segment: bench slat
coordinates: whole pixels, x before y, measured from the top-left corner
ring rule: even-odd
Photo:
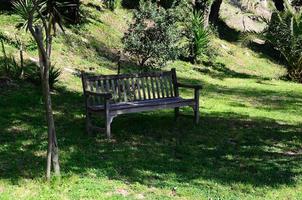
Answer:
[[[163,76],[159,77],[160,86],[162,97],[163,99],[165,96],[164,90],[163,79],[162,81],[163,77],[161,77]]]
[[[154,99],[156,98],[154,85],[154,81],[153,77],[150,77],[151,84],[151,88],[153,96],[153,100]]]
[[[160,95],[160,91],[159,84],[158,77],[155,78],[156,88],[157,98],[161,98]]]
[[[136,82],[137,86],[138,90],[137,88],[138,94],[138,100],[139,100],[143,99],[141,98],[141,94],[140,89],[141,91],[139,80],[139,78],[136,78]]]
[[[136,92],[135,79],[133,78],[129,78],[131,79],[132,93],[133,91],[134,100],[137,100]]]
[[[147,89],[148,95],[148,99],[151,99],[150,88],[149,79],[150,78],[146,77],[145,76]]]
[[[145,88],[144,77],[143,77],[139,79],[141,80],[142,91],[143,95],[142,94],[144,101],[146,98],[146,93]]]

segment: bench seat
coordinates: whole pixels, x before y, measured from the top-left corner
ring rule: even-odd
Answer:
[[[194,106],[196,100],[192,99],[184,99],[180,97],[171,97],[173,98],[153,99],[140,101],[126,102],[125,102],[110,104],[109,110],[112,111],[125,110],[129,110],[137,108],[141,108],[143,111],[145,107],[146,110],[150,110],[150,108],[155,109],[159,109],[172,108],[186,106]],[[89,110],[96,112],[104,111],[105,107],[104,105],[95,105],[93,106],[88,106]]]

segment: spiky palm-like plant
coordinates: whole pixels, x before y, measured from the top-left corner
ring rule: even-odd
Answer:
[[[49,76],[51,65],[51,61],[52,39],[55,34],[56,27],[57,23],[61,28],[61,18],[59,13],[58,8],[62,4],[56,0],[16,0],[13,4],[15,8],[16,13],[20,16],[21,22],[20,24],[30,32],[35,41],[37,45],[39,54],[40,72],[41,76],[42,86],[46,115],[48,130],[48,138],[47,161],[47,165],[46,178],[49,180],[51,176],[51,168],[52,166],[56,175],[60,175],[59,155],[59,151],[56,134],[54,119],[53,115],[49,81]]]

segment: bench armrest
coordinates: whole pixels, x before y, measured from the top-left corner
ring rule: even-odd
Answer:
[[[201,85],[197,85],[187,84],[181,83],[177,83],[178,88],[179,87],[188,88],[195,89],[199,90],[203,88],[203,86]]]
[[[110,93],[100,93],[88,91],[85,91],[85,94],[89,96],[97,96],[102,97],[107,100],[108,100],[112,98],[112,94]]]

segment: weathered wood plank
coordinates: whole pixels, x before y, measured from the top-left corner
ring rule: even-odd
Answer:
[[[164,76],[163,79],[164,86],[166,94],[166,97],[170,97],[168,85],[168,79],[167,81],[168,77],[166,76]]]
[[[144,101],[146,98],[146,94],[145,87],[144,78],[142,77],[140,78],[141,82],[142,91],[143,95],[142,94]]]
[[[154,81],[153,77],[151,77],[150,76],[151,86],[153,97],[154,100],[156,97],[155,89],[154,85]]]
[[[132,91],[134,96],[134,100],[137,100],[136,91],[136,87],[135,78],[131,78],[132,87]]]
[[[115,80],[114,81],[112,78],[111,83],[113,94],[113,101],[116,102],[117,94],[116,87],[115,86],[115,82],[114,84]]]
[[[124,101],[127,102],[128,101],[127,97],[127,93],[125,85],[125,80],[123,79],[121,79],[122,85],[122,90],[124,98]]]
[[[140,85],[139,78],[136,78],[136,82],[137,86],[138,90],[137,88],[138,94],[138,100],[139,100],[143,99],[141,97],[141,90]]]
[[[172,97],[174,97],[174,91],[172,79],[171,75],[166,77],[168,77],[169,88],[171,96]]]
[[[145,77],[146,81],[147,90],[148,94],[148,99],[151,99],[150,86],[150,84],[149,77]]]
[[[157,98],[161,98],[160,95],[160,89],[158,77],[155,78],[155,82],[156,88]]]
[[[163,79],[162,81],[163,77],[161,76],[160,75],[159,80],[161,90],[162,98],[165,98],[165,94],[164,90]]]

